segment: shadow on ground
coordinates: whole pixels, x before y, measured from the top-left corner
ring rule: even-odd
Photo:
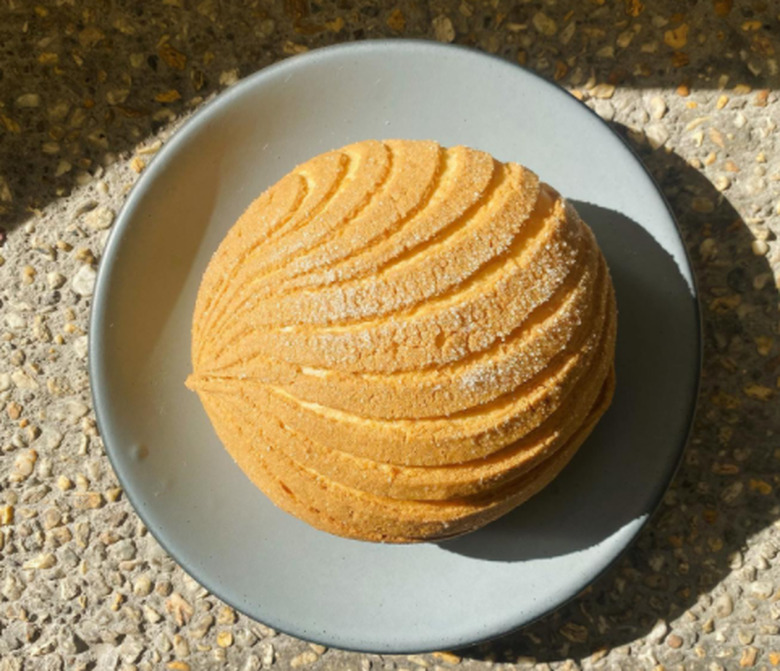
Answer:
[[[778,18],[769,3],[720,1],[691,3],[683,12],[673,0],[644,3],[633,0],[566,2],[542,12],[537,4],[498,0],[492,3],[444,2],[437,5],[401,0],[396,4],[370,0],[289,0],[251,4],[198,0],[170,0],[160,3],[88,0],[75,4],[48,0],[38,3],[6,2],[0,10],[0,227],[10,229],[124,155],[131,153],[136,145],[226,85],[284,57],[319,46],[351,40],[400,37],[444,40],[478,48],[526,66],[568,87],[581,87],[599,83],[640,88],[718,88],[745,84],[758,88],[777,88],[780,78],[767,61],[780,47]]]
[[[702,306],[704,361],[697,418],[680,468],[658,512],[621,559],[580,596],[556,612],[519,631],[489,643],[462,651],[465,657],[505,661],[531,656],[540,661],[586,658],[603,649],[627,645],[649,633],[658,619],[673,620],[703,599],[740,564],[747,539],[780,519],[780,507],[774,490],[777,461],[766,427],[780,431],[780,418],[776,404],[761,400],[761,387],[772,387],[780,369],[780,357],[769,358],[758,353],[762,337],[773,332],[779,298],[767,259],[751,252],[752,234],[725,197],[675,153],[645,151],[641,157],[658,182],[677,218],[694,266]],[[564,552],[576,549],[570,542],[561,546]],[[609,518],[620,518],[620,511],[611,511]]]

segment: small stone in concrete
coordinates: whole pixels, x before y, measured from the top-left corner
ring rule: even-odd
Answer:
[[[751,668],[755,665],[758,655],[758,649],[754,647],[748,647],[743,650],[740,660],[739,665],[743,668]]]
[[[647,640],[651,643],[658,644],[662,642],[666,636],[669,630],[668,624],[663,620],[659,619],[656,623],[653,628],[647,636]]]
[[[768,599],[774,592],[774,587],[772,583],[768,581],[759,581],[750,585],[749,592],[751,596],[761,599]]]
[[[452,42],[455,38],[456,35],[454,27],[450,18],[443,15],[441,15],[434,18],[432,22],[435,37],[437,41],[447,43]]]
[[[17,107],[24,108],[35,108],[40,106],[40,95],[36,93],[25,93],[16,98],[16,103]]]
[[[191,636],[196,639],[200,639],[205,636],[214,623],[214,617],[207,613],[203,613],[196,616],[190,624],[189,631]]]
[[[298,668],[308,666],[317,661],[319,657],[314,651],[306,651],[297,655],[290,660],[290,668]]]
[[[534,14],[532,18],[532,23],[535,29],[541,34],[549,37],[550,36],[555,35],[558,29],[557,22],[545,13],[540,11]]]
[[[766,255],[769,250],[769,244],[764,240],[754,240],[751,244],[752,251],[755,256],[762,256]]]
[[[651,123],[645,130],[645,135],[650,145],[654,149],[658,149],[667,143],[670,136],[667,126],[659,123]]]
[[[595,102],[593,109],[600,117],[606,121],[612,121],[615,116],[615,111],[614,107],[610,101],[597,99]]]
[[[73,344],[73,348],[76,355],[79,359],[85,359],[87,355],[88,351],[88,335],[84,335],[78,337],[74,339]]]
[[[138,596],[146,596],[151,593],[153,586],[152,582],[149,576],[144,574],[135,579],[133,586],[133,593]]]
[[[96,277],[96,271],[91,265],[82,265],[72,279],[71,286],[74,292],[81,296],[92,296],[94,289],[94,285]]]
[[[661,96],[655,96],[649,101],[650,114],[653,119],[659,120],[664,117],[668,109],[666,102]]]
[[[262,662],[257,655],[252,654],[247,657],[242,668],[242,671],[258,671],[263,667]]]
[[[227,648],[233,645],[234,639],[232,632],[225,630],[217,633],[216,639],[217,645],[223,648]]]
[[[730,594],[723,594],[716,598],[714,603],[715,613],[721,618],[729,616],[733,611],[734,604]]]
[[[60,273],[55,271],[53,271],[46,274],[46,281],[49,288],[53,290],[62,287],[66,281],[66,277]]]
[[[80,401],[74,400],[67,400],[56,404],[51,410],[51,417],[56,420],[65,422],[71,425],[75,424],[88,413],[89,409],[85,404]]]
[[[673,633],[666,638],[666,642],[668,646],[674,649],[679,649],[683,644],[683,639],[678,635]]]
[[[98,207],[84,215],[84,223],[90,228],[94,230],[103,230],[109,228],[114,221],[115,213],[111,208],[105,207]]]

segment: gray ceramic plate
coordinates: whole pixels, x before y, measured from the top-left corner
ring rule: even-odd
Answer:
[[[672,216],[640,162],[605,124],[559,88],[517,67],[472,51],[420,42],[366,42],[322,50],[282,62],[242,81],[196,115],[165,147],[136,186],[116,224],[100,268],[92,314],[90,360],[94,399],[108,454],[128,496],[152,533],[195,579],[236,608],[283,631],[332,646],[378,652],[419,651],[455,647],[493,637],[537,618],[578,593],[617,557],[649,517],[670,480],[684,445],[695,399],[699,362],[698,311],[690,268]],[[205,264],[232,223],[256,196],[297,164],[321,152],[364,138],[432,138],[444,145],[466,144],[527,165],[571,199],[596,232],[614,276],[620,312],[616,401],[572,463],[547,490],[509,516],[472,535],[444,543],[393,547],[343,540],[315,530],[274,508],[248,481],[220,445],[196,396],[182,386],[189,369],[189,330],[196,292]]]

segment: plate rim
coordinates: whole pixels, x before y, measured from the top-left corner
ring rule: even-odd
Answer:
[[[597,581],[623,557],[656,514],[663,499],[678,472],[691,437],[697,414],[703,364],[702,311],[698,279],[677,218],[659,184],[633,147],[593,110],[557,83],[529,69],[473,47],[455,44],[445,44],[425,39],[385,38],[353,42],[343,42],[319,48],[278,61],[255,71],[221,92],[188,117],[175,131],[127,194],[110,232],[99,261],[89,314],[87,364],[92,404],[105,453],[128,501],[153,538],[182,570],[216,597],[247,617],[268,624],[278,631],[302,640],[357,653],[392,654],[426,653],[444,649],[460,649],[500,638],[543,619],[577,598],[583,590]],[[100,362],[104,347],[98,326],[104,323],[104,311],[109,298],[107,287],[119,243],[132,218],[137,202],[178,150],[203,123],[229,105],[234,98],[268,78],[309,61],[314,62],[325,56],[346,52],[359,56],[363,51],[382,50],[404,50],[411,49],[455,54],[488,61],[505,69],[520,71],[553,90],[565,94],[599,122],[604,129],[617,139],[641,168],[663,204],[683,253],[677,265],[687,275],[694,312],[695,333],[690,334],[697,353],[692,359],[693,387],[688,394],[687,425],[679,443],[675,461],[670,460],[665,479],[657,483],[654,497],[645,517],[632,532],[622,548],[595,573],[590,573],[566,598],[556,601],[535,617],[495,631],[483,632],[466,641],[443,640],[439,643],[417,648],[400,647],[391,643],[380,648],[359,644],[334,646],[333,641],[289,626],[281,627],[276,624],[272,612],[261,619],[222,595],[212,579],[192,570],[188,558],[169,546],[168,539],[157,533],[147,521],[143,506],[138,505],[124,482],[129,479],[125,471],[118,467],[104,429],[110,409],[101,393],[102,380],[106,367]]]

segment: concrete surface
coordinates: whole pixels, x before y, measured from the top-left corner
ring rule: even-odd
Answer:
[[[780,177],[778,77],[779,7],[768,0],[526,2],[447,0],[384,2],[359,0],[227,3],[216,0],[167,0],[151,3],[50,0],[1,0],[0,5],[0,537],[0,669],[226,669],[615,668],[701,669],[768,668],[780,665],[780,447],[778,282],[780,278]],[[472,45],[538,71],[582,98],[634,145],[658,180],[677,216],[696,269],[704,322],[705,356],[699,415],[684,462],[659,512],[624,558],[579,598],[536,624],[483,647],[416,657],[361,655],[315,646],[280,634],[233,612],[187,577],[151,538],[127,503],[105,458],[90,406],[85,358],[87,320],[95,269],[112,222],[128,190],[176,125],[192,110],[239,78],[291,54],[339,41],[399,36],[420,37]]]

